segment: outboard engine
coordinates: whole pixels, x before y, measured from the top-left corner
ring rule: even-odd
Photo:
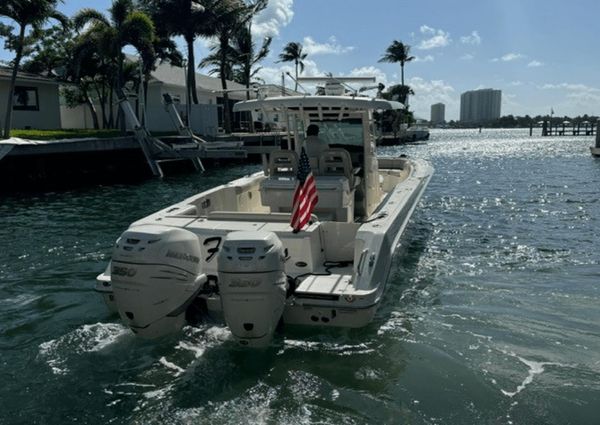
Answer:
[[[272,232],[249,231],[230,232],[224,241],[218,259],[219,288],[225,320],[235,339],[243,345],[255,347],[263,347],[269,344],[283,313],[286,296],[287,282],[284,269],[285,253],[281,240]]]
[[[197,235],[184,229],[154,225],[143,225],[125,231],[117,241],[113,252],[111,270],[111,282],[118,311],[125,324],[143,338],[156,338],[179,331],[185,322],[185,312],[187,307],[199,293],[207,279],[200,269],[201,255],[200,244]]]

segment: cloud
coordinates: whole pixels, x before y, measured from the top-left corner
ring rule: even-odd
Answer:
[[[541,62],[536,60],[532,60],[534,61],[529,62],[527,66],[527,67],[531,68],[535,67],[539,67],[544,66],[544,63]]]
[[[459,103],[455,95],[455,89],[449,84],[441,80],[426,80],[420,77],[412,77],[406,83],[414,90],[415,95],[410,97],[409,101],[411,110],[415,111],[416,115],[422,118],[428,119],[430,115],[430,111],[431,105],[440,102],[446,104],[446,120],[456,119],[458,115]]]
[[[474,55],[472,54],[466,54],[462,56],[459,58],[462,60],[472,60],[474,59]]]
[[[460,39],[463,44],[477,45],[481,45],[482,40],[480,36],[477,31],[473,30],[471,34],[466,36],[462,36]]]
[[[337,43],[337,39],[333,36],[330,37],[326,43],[319,43],[315,41],[312,37],[308,36],[303,39],[303,49],[307,54],[312,55],[320,55],[331,54],[338,55],[346,53],[351,51],[355,48],[352,46],[343,46]]]
[[[536,87],[540,90],[556,91],[552,96],[555,112],[560,115],[565,115],[574,116],[586,113],[593,114],[597,109],[599,103],[600,105],[600,88],[591,86],[581,83],[551,83]]]
[[[293,8],[293,4],[294,0],[270,0],[266,8],[254,18],[252,28],[253,35],[258,39],[268,36],[279,36],[281,28],[287,26],[292,20],[294,15]]]
[[[256,76],[260,79],[263,80],[265,84],[274,84],[281,85],[281,76],[282,72],[291,74],[292,76],[295,75],[295,66],[287,64],[282,64],[280,67],[274,66],[270,67],[266,66],[260,69]],[[310,59],[305,59],[304,62],[305,67],[304,72],[299,76],[323,76],[324,74],[317,65],[316,62]],[[295,83],[286,74],[285,81],[286,87],[293,88]],[[310,92],[314,92],[313,86],[302,83],[302,86]]]
[[[518,53],[512,53],[512,52],[506,54],[499,58],[495,58],[490,61],[494,62],[498,62],[500,61],[505,62],[509,62],[521,59],[526,57],[525,55]]]
[[[590,92],[600,93],[600,89],[588,86],[584,84],[578,83],[560,83],[556,84],[545,84],[537,88],[544,90],[550,90],[561,89],[569,91]]]
[[[364,67],[356,68],[352,69],[348,76],[353,77],[375,77],[377,83],[382,83],[387,86],[388,82],[388,78],[386,73],[380,69],[376,67],[372,66],[366,66]]]
[[[515,87],[524,85],[523,84],[523,82],[519,81],[514,81],[510,83],[509,84],[509,85]]]
[[[434,56],[430,55],[426,55],[428,56],[421,57],[419,56],[415,56],[415,62],[432,62],[435,60]]]
[[[423,39],[417,46],[417,49],[426,50],[443,47],[447,46],[451,41],[450,37],[450,33],[446,32],[442,30],[438,29],[437,30],[426,25],[422,25],[420,28],[420,33],[428,38]]]

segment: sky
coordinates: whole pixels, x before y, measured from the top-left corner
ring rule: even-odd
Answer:
[[[255,18],[253,30],[257,43],[266,35],[274,37],[270,54],[261,65],[260,77],[267,83],[281,83],[281,71],[294,71],[290,65],[277,63],[278,55],[289,41],[302,42],[307,56],[304,76],[316,76],[331,73],[337,76],[374,76],[387,86],[400,83],[400,65],[378,62],[391,42],[396,39],[411,46],[411,54],[417,58],[405,66],[405,81],[416,92],[409,102],[418,117],[429,119],[431,103],[443,102],[446,106],[446,120],[458,120],[461,92],[481,88],[502,89],[502,115],[548,115],[552,108],[556,116],[600,115],[600,49],[596,41],[600,38],[600,3],[595,0],[579,0],[572,2],[553,0],[424,0],[418,1],[388,0],[270,0],[268,8]],[[65,1],[58,9],[70,16],[83,6],[105,11],[110,5],[110,0]],[[206,55],[210,40],[196,41],[196,58]],[[12,59],[12,53],[0,50],[0,60]]]

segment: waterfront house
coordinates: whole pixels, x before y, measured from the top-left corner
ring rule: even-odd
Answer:
[[[34,74],[19,72],[17,76],[13,104],[12,127],[22,129],[61,129],[61,119],[59,101],[59,82],[53,79]],[[12,69],[7,67],[0,67],[0,122],[2,126],[6,113],[7,97],[9,91]]]
[[[147,103],[147,125],[150,131],[174,131],[173,126],[163,104],[163,95],[167,93],[174,99],[182,116],[186,115],[186,95],[185,72],[184,68],[173,66],[167,62],[158,65],[152,73],[148,84]],[[199,104],[191,106],[191,121],[193,130],[200,134],[213,136],[219,133],[223,125],[223,111],[224,103],[221,82],[218,78],[196,73],[196,87]],[[229,102],[228,107],[232,110],[233,104],[241,100],[246,100],[246,87],[233,81],[227,81]],[[249,119],[246,115],[232,113],[234,131],[247,128]],[[255,98],[255,94],[251,93],[251,98]]]

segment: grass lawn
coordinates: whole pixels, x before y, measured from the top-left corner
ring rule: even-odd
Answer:
[[[78,138],[106,138],[121,137],[122,135],[121,131],[117,129],[104,129],[100,130],[86,129],[72,129],[50,130],[39,130],[31,129],[27,130],[19,129],[13,129],[11,132],[11,137],[16,137],[25,139],[50,141],[54,140]],[[174,132],[161,132],[152,134],[156,137],[167,136],[178,134]],[[130,136],[134,133],[128,132],[126,135]]]
[[[119,130],[111,129],[102,130],[84,129],[72,129],[50,130],[39,130],[31,129],[27,130],[19,129],[11,130],[11,136],[25,139],[38,140],[54,140],[76,138],[108,138],[121,136],[121,132]]]

